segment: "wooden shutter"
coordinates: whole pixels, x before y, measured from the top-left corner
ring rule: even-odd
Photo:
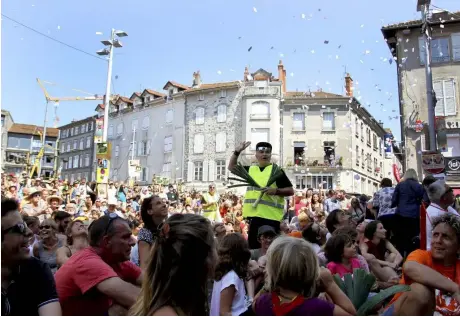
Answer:
[[[425,43],[423,35],[421,38],[420,36],[418,40],[419,50],[419,56],[420,64],[423,65],[425,64]]]
[[[193,181],[194,169],[194,164],[192,162],[188,161],[187,164],[187,182],[191,182]]]
[[[203,174],[202,181],[208,181],[209,162],[208,160],[204,160],[203,163]]]
[[[215,162],[214,160],[210,160],[209,163],[208,178],[211,182],[215,180],[215,175],[216,169]]]
[[[444,89],[445,115],[448,116],[452,116],[456,115],[457,110],[456,93],[455,95],[456,88],[456,84],[453,78],[448,80],[443,81],[444,85]]]
[[[146,150],[146,155],[149,155],[150,154],[151,142],[149,139],[146,144],[147,149]]]
[[[435,116],[445,116],[444,111],[444,107],[445,107],[444,103],[443,86],[443,82],[444,81],[440,80],[438,81],[434,81],[433,84],[433,88],[435,92],[437,100],[436,106],[435,109]]]

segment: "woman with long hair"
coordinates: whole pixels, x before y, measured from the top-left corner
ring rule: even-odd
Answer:
[[[40,225],[39,229],[40,229],[39,235],[41,240],[33,246],[33,255],[44,263],[48,264],[53,274],[56,272],[58,267],[57,262],[57,250],[64,245],[65,245],[65,241],[58,238],[58,227],[54,220],[50,219],[45,219]]]
[[[89,245],[88,236],[88,231],[83,221],[79,220],[75,220],[66,228],[67,245],[60,247],[57,251],[57,257],[56,259],[58,267],[61,267],[72,255],[85,248]]]
[[[247,275],[248,265],[251,255],[247,241],[238,233],[232,233],[224,237],[218,247],[218,260],[215,272],[215,281],[213,287],[210,312],[211,316],[238,316],[245,312],[251,304],[249,298],[253,296],[248,296],[246,291],[245,282]]]
[[[144,199],[141,206],[141,215],[144,226],[139,232],[138,237],[138,241],[139,263],[135,263],[139,265],[144,271],[147,267],[151,247],[156,234],[158,226],[165,220],[168,215],[168,205],[165,200],[157,196],[151,196]]]
[[[208,294],[207,289],[208,280],[214,270],[214,264],[216,260],[215,238],[210,222],[202,216],[190,214],[176,214],[168,218],[158,231],[158,238],[154,242],[151,252],[148,266],[146,270],[140,295],[136,303],[131,309],[131,314],[138,316],[162,316],[166,315],[173,316],[186,315],[190,316],[203,315],[209,315],[207,298]]]
[[[424,190],[421,184],[419,183],[417,174],[414,169],[407,169],[401,182],[397,184],[393,193],[391,206],[392,208],[396,207],[393,231],[394,236],[393,239],[394,243],[400,254],[404,257],[419,247],[419,245],[414,245],[414,238],[418,237],[420,233],[420,208],[424,194]]]

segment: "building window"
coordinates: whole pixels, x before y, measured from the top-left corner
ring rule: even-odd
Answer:
[[[199,99],[197,100],[202,101],[205,99],[204,94],[199,94]]]
[[[135,140],[134,143],[131,143],[129,154],[129,157],[132,157],[134,152],[135,154],[136,152],[137,147],[137,143]]]
[[[65,153],[65,143],[62,143],[61,146],[61,153]]]
[[[221,123],[222,122],[226,122],[227,118],[226,119],[227,111],[227,106],[225,105],[219,105],[217,108],[217,122]]]
[[[359,146],[356,146],[356,165],[359,166],[359,158],[360,160],[359,153]]]
[[[433,82],[433,86],[437,99],[437,103],[435,109],[435,116],[452,116],[456,115],[457,109],[457,104],[455,90],[456,92],[456,84],[454,79],[448,79],[446,80],[436,80]]]
[[[200,107],[195,110],[195,124],[198,125],[204,124],[205,111],[204,108]]]
[[[447,62],[451,60],[449,37],[444,37],[442,38],[432,38],[431,43],[431,59],[432,63],[436,63]],[[419,52],[420,62],[423,66],[425,63],[425,42],[423,37],[419,37]],[[455,40],[453,36],[453,45]]]
[[[355,119],[355,134],[358,139],[359,137],[359,126],[358,119]]]
[[[85,133],[86,132],[85,127],[86,129],[86,125],[84,123],[81,127],[81,133]]]
[[[78,162],[79,164],[79,157],[77,154],[75,157],[74,155],[73,166],[74,168],[78,168],[79,167]]]
[[[171,163],[164,163],[162,169],[162,173],[164,178],[165,177],[169,179],[171,178]]]
[[[382,139],[379,139],[379,152],[380,156],[383,156],[383,152]]]
[[[138,148],[138,155],[140,156],[144,156],[149,155],[150,151],[150,141],[148,140],[143,140],[145,141],[141,141]]]
[[[202,181],[203,179],[203,162],[199,161],[195,162],[194,163],[194,181]]]
[[[378,162],[377,158],[374,158],[374,173],[376,173],[377,175]]]
[[[250,117],[253,119],[270,119],[270,105],[268,102],[264,101],[257,101],[253,103],[252,104],[251,109],[251,113]]]
[[[91,137],[87,137],[86,140],[86,148],[90,148],[91,146]]]
[[[72,169],[73,167],[73,163],[72,165],[73,162],[72,157],[69,157],[68,160],[68,169]]]
[[[80,155],[79,158],[79,166],[82,167],[83,167],[83,155]]]
[[[166,123],[172,123],[173,121],[173,117],[174,113],[173,109],[169,109],[169,111],[168,109],[166,113],[166,117],[165,119]]]
[[[294,113],[293,116],[293,122],[292,127],[294,131],[304,131],[305,129],[305,113]]]
[[[323,115],[323,130],[328,131],[334,131],[335,129],[335,113],[333,112],[324,112]]]
[[[362,149],[361,152],[362,168],[366,167],[365,166],[365,160],[366,162],[365,156],[364,149]]]
[[[226,144],[226,132],[218,132],[216,135],[216,143],[215,148],[216,152],[225,152],[227,147]]]
[[[218,180],[224,180],[226,176],[226,161],[224,160],[217,160],[216,163],[216,175]]]
[[[141,174],[141,181],[146,182],[148,181],[148,167],[142,167]]]
[[[373,149],[376,150],[378,149],[377,139],[377,135],[375,134],[373,134]]]
[[[82,139],[84,138],[80,139],[79,145],[79,149],[82,150],[84,149],[84,139]]]
[[[90,158],[89,154],[86,154],[85,157],[85,165],[87,168],[90,164]]]
[[[67,144],[67,152],[69,152],[71,150],[71,146],[70,142],[68,143]]]
[[[93,122],[91,122],[93,121],[89,122],[89,131],[92,131],[93,129]]]
[[[251,149],[254,150],[255,150],[257,143],[262,142],[269,142],[269,129],[265,128],[263,129],[252,129],[251,134]]]
[[[371,132],[369,128],[366,128],[366,138],[367,144],[370,148],[371,144]]]
[[[138,130],[138,119],[133,119],[132,124],[132,131],[134,131]]]
[[[107,135],[108,133],[108,137],[113,137],[114,128],[113,125],[109,125]]]
[[[70,136],[73,136],[73,128],[70,128]]]
[[[80,127],[76,126],[74,128],[74,134],[77,135],[79,134],[79,128]]]
[[[117,126],[117,136],[121,136],[123,133],[123,123],[119,123]]]
[[[202,134],[195,134],[194,139],[194,153],[198,154],[204,152],[204,135]]]
[[[115,148],[115,152],[114,153],[115,157],[118,157],[119,155],[119,145],[116,145]]]
[[[74,140],[73,149],[76,150],[78,145],[77,140]]]
[[[148,129],[150,124],[150,120],[149,117],[144,117],[143,121],[142,122],[142,128],[143,130],[147,130]]]
[[[173,137],[172,136],[168,136],[164,138],[164,152],[167,153],[172,151],[172,150]]]

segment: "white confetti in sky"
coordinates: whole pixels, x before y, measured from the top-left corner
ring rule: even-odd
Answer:
[[[290,74],[292,78],[294,75],[294,73],[292,72]]]
[[[301,15],[302,19],[305,19],[306,15],[305,17],[305,14],[302,13]]]
[[[98,35],[103,35],[103,33],[99,31],[94,34]]]
[[[221,75],[223,73],[219,70],[218,69],[217,74]]]
[[[258,12],[256,7],[253,7],[253,10],[256,14]]]

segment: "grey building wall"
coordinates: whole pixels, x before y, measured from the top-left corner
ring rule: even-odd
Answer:
[[[60,172],[60,178],[71,181],[78,180],[84,178],[89,181],[95,180],[95,149],[94,145],[95,123],[96,116],[92,116],[81,120],[72,122],[59,128],[60,132],[60,137],[58,149],[59,153],[59,161],[58,165]]]

